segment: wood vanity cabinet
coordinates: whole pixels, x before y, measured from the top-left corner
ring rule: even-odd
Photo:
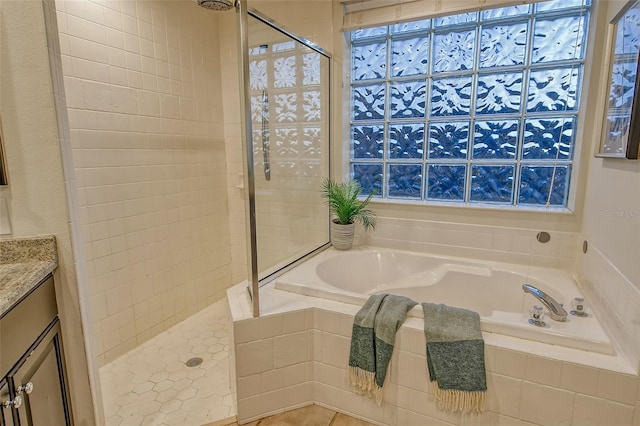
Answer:
[[[0,403],[3,411],[0,417],[0,426],[73,426],[70,408],[59,320],[57,314],[53,279],[50,275],[0,319]]]

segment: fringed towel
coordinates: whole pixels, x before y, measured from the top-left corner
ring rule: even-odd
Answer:
[[[484,359],[484,346],[480,326],[480,319],[478,313],[469,310],[447,306],[443,304],[422,303],[424,314],[427,362],[432,388],[438,407],[445,411],[467,413],[484,411],[486,402],[486,379]]]
[[[354,321],[349,360],[350,372],[350,381],[358,393],[363,394],[374,399],[379,405],[382,400],[382,391],[387,369],[393,350],[396,332],[404,321],[409,310],[418,303],[403,296],[382,294],[371,296],[355,316]]]

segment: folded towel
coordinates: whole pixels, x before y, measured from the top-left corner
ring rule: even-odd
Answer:
[[[478,313],[465,309],[450,307],[443,304],[422,303],[424,314],[427,360],[428,369],[433,392],[439,408],[446,411],[467,413],[472,412],[481,412],[485,410],[486,396],[486,379],[484,359],[484,346],[480,326],[480,319]]]
[[[382,400],[382,391],[387,369],[393,350],[396,332],[404,321],[409,310],[418,303],[403,296],[382,294],[370,296],[359,312],[355,316],[354,321],[349,360],[350,372],[350,382],[358,392],[376,400],[379,405]]]

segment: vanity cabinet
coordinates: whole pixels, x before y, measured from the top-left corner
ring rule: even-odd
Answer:
[[[0,390],[0,402],[2,409],[1,426],[72,426],[60,328],[56,305],[53,279],[50,275],[0,319],[0,373],[2,378]]]

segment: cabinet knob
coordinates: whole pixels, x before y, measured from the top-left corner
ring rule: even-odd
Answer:
[[[23,401],[21,396],[16,396],[14,400],[9,400],[2,402],[2,406],[5,407],[21,408]]]
[[[22,393],[31,394],[33,390],[34,387],[32,382],[27,382],[26,384],[18,386],[18,387],[16,390],[17,393]]]

